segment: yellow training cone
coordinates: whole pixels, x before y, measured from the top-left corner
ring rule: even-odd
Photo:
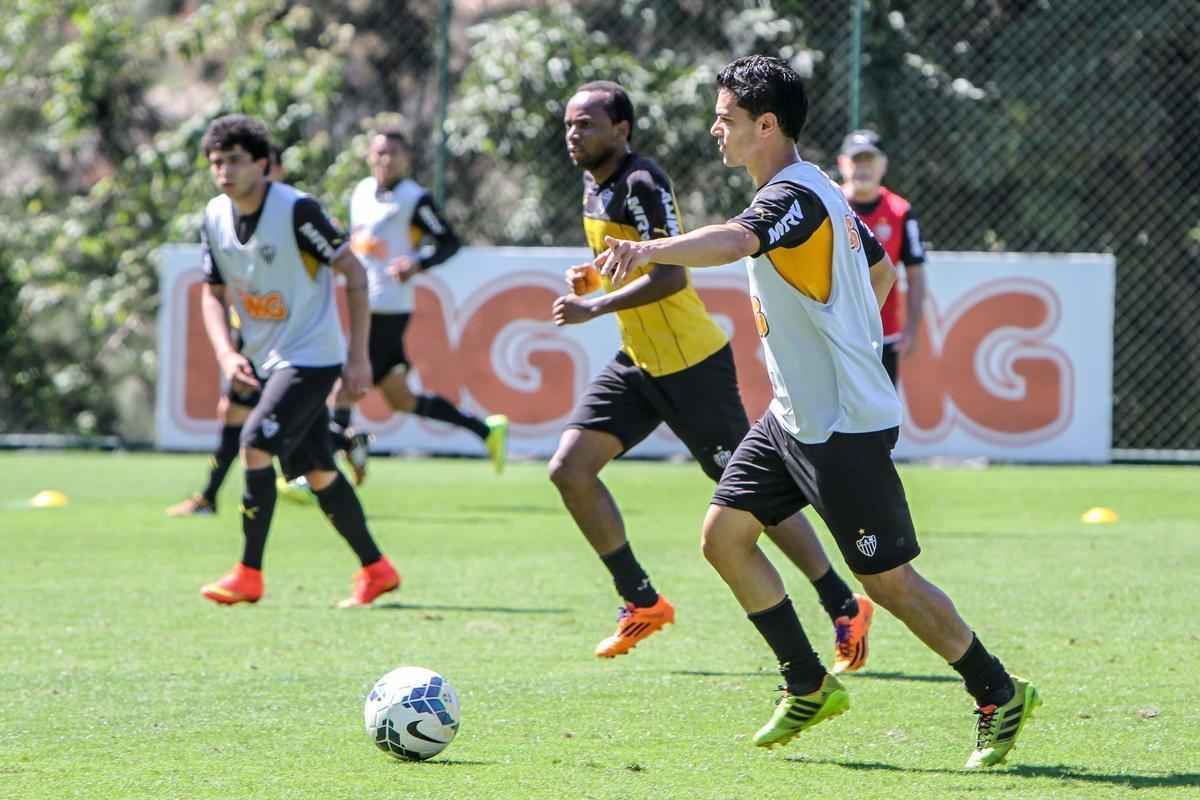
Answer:
[[[35,508],[56,508],[66,506],[70,500],[62,491],[50,489],[41,491],[38,493],[29,501],[31,506]]]
[[[1111,509],[1103,507],[1093,507],[1086,511],[1081,517],[1081,522],[1089,524],[1104,524],[1117,522],[1119,518],[1117,513]]]

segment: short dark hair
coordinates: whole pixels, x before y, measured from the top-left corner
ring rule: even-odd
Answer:
[[[206,130],[201,143],[203,152],[206,156],[213,151],[228,150],[239,145],[255,160],[262,159],[270,159],[271,138],[268,129],[260,120],[241,114],[230,114],[218,118],[212,121]]]
[[[788,138],[797,140],[806,122],[808,102],[800,75],[782,59],[766,56],[752,55],[739,58],[724,67],[717,76],[717,85],[731,92],[737,98],[737,105],[747,110],[754,119],[768,112],[775,114],[781,129]]]
[[[272,143],[269,148],[269,164],[271,165],[282,164],[283,147],[277,144]]]
[[[386,138],[397,142],[407,149],[411,149],[408,137],[403,128],[397,125],[388,125],[379,128],[374,131],[374,135],[383,136]]]
[[[619,83],[605,80],[599,80],[586,83],[577,88],[576,93],[585,92],[601,92],[607,94],[607,99],[601,104],[613,124],[628,122],[629,133],[626,140],[632,144],[635,119],[634,106],[625,89]]]

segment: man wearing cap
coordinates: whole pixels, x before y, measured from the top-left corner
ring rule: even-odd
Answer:
[[[895,264],[903,264],[902,276],[907,279],[896,282],[881,311],[884,337],[882,360],[894,385],[898,380],[898,359],[908,354],[913,346],[922,315],[925,290],[923,267],[925,259],[918,222],[907,199],[881,185],[889,162],[881,147],[879,135],[866,129],[850,132],[843,141],[838,159],[843,191],[852,208],[870,229]]]

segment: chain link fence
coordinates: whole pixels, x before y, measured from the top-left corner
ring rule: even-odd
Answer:
[[[633,144],[670,174],[688,227],[737,214],[753,189],[742,171],[723,168],[709,134],[717,69],[739,55],[761,51],[786,57],[808,80],[811,119],[800,143],[804,157],[832,171],[837,147],[855,118],[880,133],[891,158],[887,183],[913,201],[929,246],[941,250],[1112,252],[1117,262],[1113,440],[1118,457],[1158,450],[1200,454],[1200,164],[1200,19],[1193,0],[739,0],[717,3],[696,0],[212,0],[147,0],[136,4],[88,3],[92,28],[79,28],[61,12],[38,12],[39,35],[93,46],[96,60],[118,51],[114,15],[138,14],[132,33],[151,25],[175,59],[148,75],[137,115],[101,98],[84,108],[102,146],[133,125],[147,125],[146,142],[177,126],[179,154],[160,155],[161,169],[133,133],[125,166],[151,165],[150,187],[191,157],[213,95],[225,106],[263,115],[280,131],[292,177],[342,214],[348,186],[362,174],[365,121],[384,111],[401,115],[418,149],[415,178],[437,188],[449,218],[471,244],[578,245],[584,241],[579,218],[580,175],[564,153],[562,114],[573,88],[590,79],[616,79],[628,88],[638,109]],[[41,84],[0,58],[8,117],[26,128],[37,114],[58,108],[68,117],[85,89],[134,83],[129,59],[115,61],[76,85],[61,83],[53,67]],[[195,220],[182,212],[211,189],[201,171],[166,202],[181,204],[175,223],[134,232],[132,242],[155,234],[187,239]],[[88,172],[57,156],[42,171],[61,186],[109,179],[117,155]],[[139,330],[119,307],[110,323],[92,313],[93,328]],[[71,264],[66,271],[106,270],[107,253]],[[112,222],[106,204],[127,199],[127,192],[96,204],[95,213]],[[15,151],[23,139],[5,137],[4,151],[31,170]],[[29,351],[29,374],[37,374],[42,344]],[[60,142],[50,136],[31,157],[41,158]],[[164,200],[152,195],[145,207],[156,220]],[[80,248],[64,242],[63,258],[80,258]],[[318,102],[336,79],[334,102]],[[308,76],[314,63],[324,71],[316,84]],[[25,70],[42,68],[32,49]],[[228,40],[212,44],[224,24]],[[35,199],[48,208],[48,190]]]
[[[887,183],[914,201],[928,244],[935,249],[1114,253],[1118,264],[1114,358],[1114,446],[1119,456],[1138,457],[1157,451],[1200,451],[1200,212],[1200,27],[1193,2],[1120,0],[965,0],[955,3],[876,1],[862,4],[860,81],[854,83],[854,4],[838,0],[713,3],[626,1],[564,4],[461,4],[454,18],[447,205],[469,237],[500,244],[579,244],[578,174],[563,150],[561,114],[574,87],[587,80],[611,77],[627,85],[637,105],[636,148],[658,160],[673,178],[686,221],[692,227],[740,212],[751,188],[743,174],[722,167],[709,136],[715,70],[739,54],[777,52],[808,78],[812,107],[801,147],[804,156],[832,172],[838,145],[854,119],[851,98],[861,97],[860,122],[880,132],[891,158]]]

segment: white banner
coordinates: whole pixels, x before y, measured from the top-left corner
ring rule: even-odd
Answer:
[[[927,316],[917,351],[901,363],[907,420],[897,454],[906,457],[953,456],[1035,461],[1103,461],[1109,459],[1114,265],[1111,256],[929,253]],[[466,248],[449,262],[416,279],[416,310],[406,337],[413,390],[439,393],[472,414],[505,413],[512,422],[509,450],[516,456],[547,458],[588,381],[613,357],[620,345],[615,318],[610,315],[583,325],[556,328],[550,320],[551,302],[564,290],[563,269],[589,257],[583,248]],[[201,274],[198,246],[165,246],[161,251],[157,441],[160,448],[207,451],[215,446],[220,379],[199,313]],[[744,267],[692,270],[693,281],[711,313],[731,335],[743,398],[753,419],[764,410],[771,397],[747,296]],[[376,434],[377,450],[480,454],[479,439],[461,430],[421,418],[392,415],[375,391],[358,406],[356,424]],[[685,448],[662,427],[633,452],[650,456],[685,454]]]

